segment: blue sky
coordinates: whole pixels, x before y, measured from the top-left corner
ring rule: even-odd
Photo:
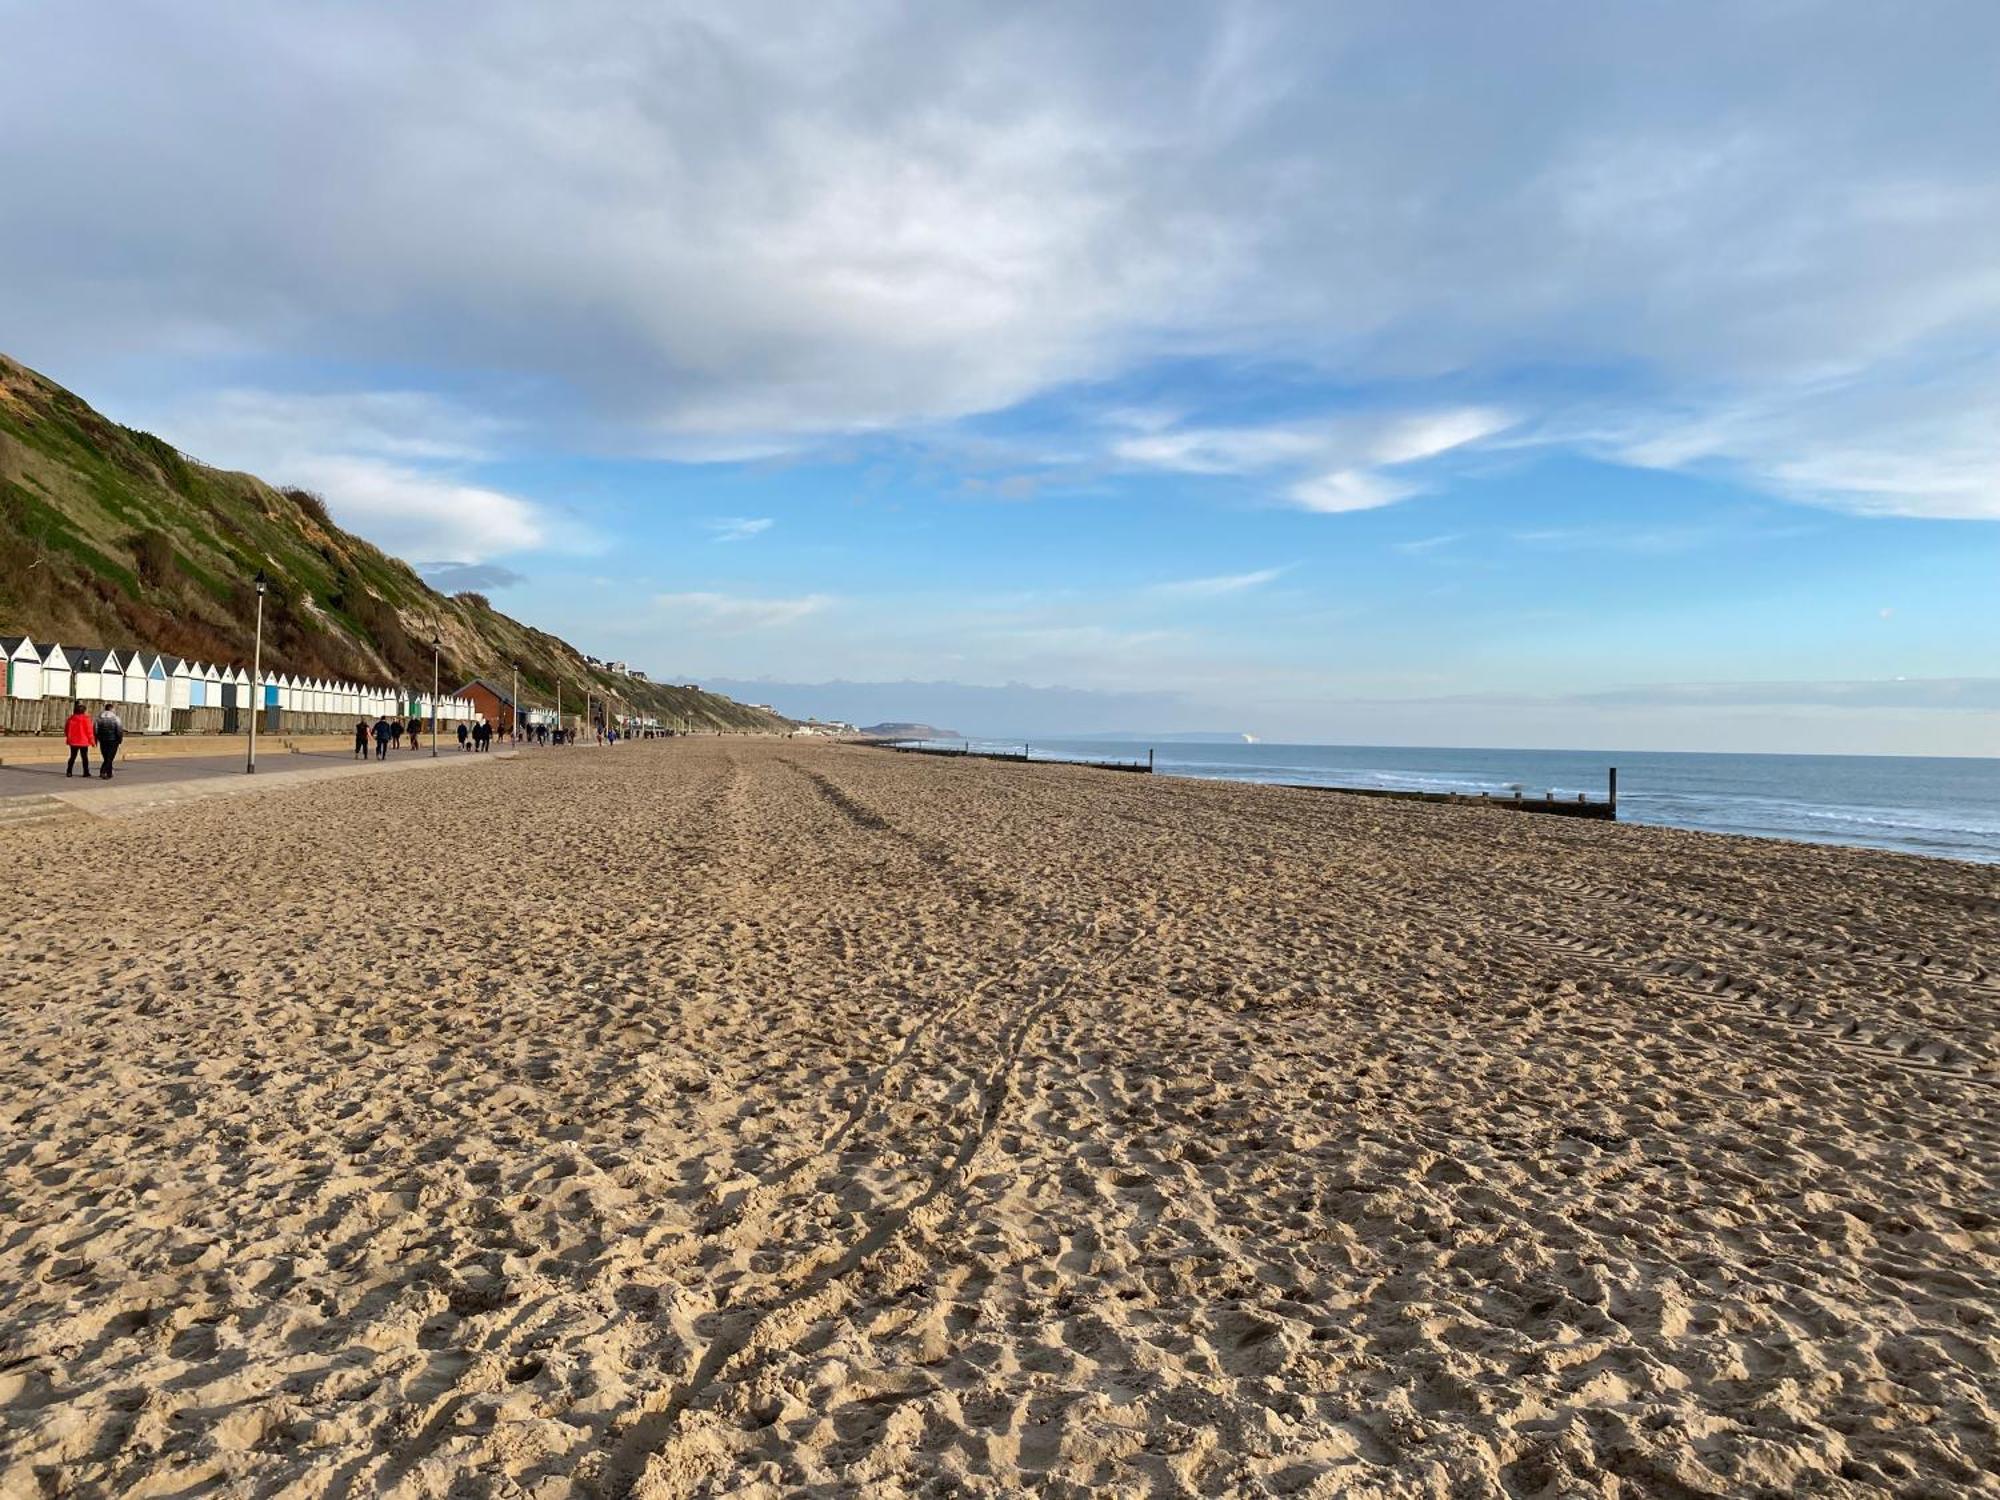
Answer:
[[[1227,730],[1284,739],[2000,754],[2000,168],[1998,11],[1986,4],[1551,5],[1500,22],[1491,6],[1069,5],[240,5],[182,3],[0,8],[0,347],[206,460],[321,490],[340,519],[433,572],[594,651],[818,712],[888,704],[975,730]]]

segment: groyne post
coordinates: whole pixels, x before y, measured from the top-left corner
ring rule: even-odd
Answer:
[[[1607,799],[1611,807],[1615,811],[1617,800],[1618,772],[1614,765],[1608,769],[1608,794]]]
[[[1148,755],[1148,762],[1147,762],[1149,774],[1153,771],[1154,765],[1154,749],[1149,746]]]

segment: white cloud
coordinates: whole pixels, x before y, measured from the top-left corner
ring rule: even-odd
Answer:
[[[1112,456],[1127,463],[1193,474],[1230,475],[1259,472],[1284,464],[1302,461],[1324,452],[1333,440],[1329,431],[1292,426],[1165,430],[1119,440],[1110,445]]]
[[[1203,599],[1224,597],[1259,588],[1281,577],[1288,570],[1281,566],[1242,573],[1165,582],[1152,585],[1148,591],[1159,596],[1181,599]]]
[[[1475,407],[1413,414],[1395,419],[1374,435],[1369,455],[1377,465],[1398,465],[1420,461],[1468,445],[1512,426],[1512,418],[1492,409]]]
[[[1322,513],[1338,513],[1378,508],[1396,503],[1420,492],[1420,487],[1412,483],[1385,478],[1364,470],[1346,469],[1331,471],[1294,484],[1286,491],[1288,498],[1304,509]]]
[[[749,540],[769,530],[775,524],[772,518],[719,518],[704,523],[716,542],[737,542]]]
[[[1843,374],[1724,394],[1669,412],[1626,410],[1589,419],[1562,437],[1632,466],[1671,469],[1711,466],[1741,474],[1761,487],[1800,503],[1862,514],[2000,520],[2000,356],[1978,358],[1900,363],[1892,380]]]
[[[459,482],[408,466],[360,457],[333,455],[298,455],[282,469],[286,481],[320,492],[327,500],[337,520],[396,555],[421,559],[446,558],[471,562],[540,546],[548,539],[534,506],[497,490]]]
[[[206,462],[247,470],[275,484],[303,487],[321,493],[336,520],[393,554],[421,562],[447,558],[464,565],[545,545],[558,538],[545,513],[529,501],[464,479],[462,471],[486,455],[499,430],[492,420],[422,391],[390,390],[311,394],[228,388],[203,396],[167,400],[135,414],[139,424],[173,434],[176,444]]]
[[[1872,0],[1539,8],[1497,25],[1477,6],[1345,8],[1308,3],[1147,9],[1144,29],[1121,7],[855,1],[802,11],[784,0],[406,6],[375,0],[300,9],[185,0],[170,7],[17,6],[0,61],[0,326],[29,361],[65,373],[192,360],[324,361],[483,379],[491,405],[578,446],[710,457],[779,452],[831,435],[906,430],[1186,360],[1284,369],[1355,391],[1437,382],[1473,411],[1496,399],[1533,418],[1570,404],[1535,389],[1536,371],[1582,371],[1642,392],[1633,461],[1729,464],[1790,498],[1878,513],[1993,517],[1992,387],[1939,355],[2000,340],[2000,204],[1989,144],[2000,135],[2000,7],[1954,6],[1922,28]],[[1291,429],[1131,427],[1121,461],[1207,474],[1297,464],[1301,503],[1345,507],[1400,487],[1372,473],[1476,442],[1469,418],[1315,459]]]
[[[1484,406],[1413,411],[1366,411],[1335,414],[1316,421],[1229,428],[1184,427],[1160,429],[1113,441],[1111,455],[1126,463],[1203,475],[1253,475],[1285,470],[1312,470],[1284,486],[1283,496],[1301,508],[1327,513],[1379,508],[1423,492],[1425,485],[1409,468],[1508,429],[1511,417]],[[1406,469],[1393,477],[1384,470]]]
[[[1464,539],[1464,533],[1448,533],[1391,544],[1394,550],[1415,555],[1419,555],[1444,548]]]
[[[727,595],[711,591],[658,594],[655,602],[668,614],[684,617],[688,623],[717,633],[735,633],[786,628],[827,609],[834,601],[828,595],[812,594],[791,598],[762,598]]]

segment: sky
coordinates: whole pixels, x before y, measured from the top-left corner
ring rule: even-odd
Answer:
[[[2000,755],[2000,5],[1776,0],[1662,4],[831,3],[84,3],[0,4],[0,348],[204,461],[315,489],[352,530],[596,654],[827,717],[944,719],[969,732],[1211,731],[1336,742]]]

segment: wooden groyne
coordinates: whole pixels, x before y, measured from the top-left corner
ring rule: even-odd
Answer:
[[[1552,792],[1533,799],[1518,790],[1510,796],[1349,787],[1296,783],[1274,783],[1291,789],[1362,797],[1491,808],[1566,817],[1616,821],[1616,800],[1592,800],[1581,794],[1572,800],[1556,798]]]
[[[1323,784],[1267,782],[1252,783],[1320,793],[1439,804],[1471,806],[1556,816],[1607,821],[1617,821],[1617,769],[1608,768],[1606,796],[1595,800],[1580,792],[1572,799],[1558,799],[1552,791],[1530,798],[1523,789],[1504,795],[1336,786]],[[973,750],[968,742],[958,746],[892,740],[868,740],[860,742],[870,747],[903,753],[952,758],[969,758],[1023,764],[1031,762],[1030,747],[1024,744],[1020,751]],[[1149,749],[1144,761],[1090,761],[1049,757],[1035,764],[1078,766],[1093,769],[1148,774],[1154,772],[1154,751]]]
[[[1025,743],[1020,751],[972,750],[969,743],[958,747],[932,744],[876,740],[862,742],[871,747],[904,753],[954,758],[970,758],[1022,764],[1031,762],[1029,747]],[[1153,753],[1150,749],[1144,761],[1099,761],[1047,758],[1037,764],[1076,766],[1092,769],[1142,774],[1151,774],[1153,769]]]

